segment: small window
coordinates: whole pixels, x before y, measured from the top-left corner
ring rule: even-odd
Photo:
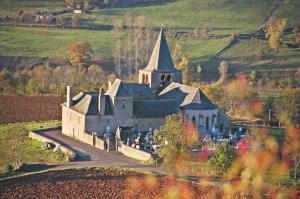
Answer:
[[[125,105],[123,103],[122,108],[125,109]]]
[[[170,75],[167,76],[167,81],[172,81],[172,76]]]
[[[166,77],[164,76],[166,75],[162,75],[161,77],[161,81],[164,82]]]

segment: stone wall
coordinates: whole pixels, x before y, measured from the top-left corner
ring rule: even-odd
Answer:
[[[105,141],[100,138],[96,137],[95,144],[94,146],[97,148],[101,149],[102,150],[106,150]]]
[[[55,141],[53,141],[53,140],[43,136],[44,135],[39,134],[39,131],[33,131],[29,133],[29,138],[37,140],[43,142],[47,142],[55,144],[55,145],[61,145],[61,148],[60,146],[60,150],[64,153],[67,154],[68,158],[68,161],[72,161],[76,159],[76,153],[69,148],[65,146],[64,146],[59,143]],[[42,129],[45,130],[54,130],[52,129]]]
[[[62,133],[69,136],[74,138],[77,139],[81,136],[84,131],[85,133],[85,115],[83,115],[63,105],[62,106]]]
[[[152,159],[152,158],[151,154],[137,149],[126,145],[121,142],[118,142],[117,150],[121,153],[128,157],[129,157],[142,161],[146,161]]]
[[[81,134],[79,138],[74,138],[85,143],[93,146],[102,150],[105,150],[106,149],[105,145],[105,141],[95,135],[98,133],[94,133],[85,132],[81,133]]]

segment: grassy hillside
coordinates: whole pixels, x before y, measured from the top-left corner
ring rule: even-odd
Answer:
[[[5,15],[11,16],[15,15],[21,10],[25,11],[26,12],[35,12],[39,10],[58,11],[62,10],[66,8],[65,4],[63,0],[0,0],[0,16],[7,16]]]
[[[270,16],[282,18],[287,18],[291,26],[299,23],[300,15],[298,11],[300,8],[300,4],[299,0],[284,1],[278,0],[236,0],[226,1],[222,5],[220,0],[175,0],[177,1],[167,3],[148,6],[143,6],[124,8],[101,9],[95,16],[96,24],[101,25],[112,25],[114,20],[122,18],[124,14],[129,12],[135,15],[143,15],[152,20],[155,27],[161,27],[170,28],[178,30],[193,31],[197,26],[200,27],[208,26],[212,29],[213,33],[220,34],[229,34],[235,32],[248,32],[257,30],[260,26],[264,24]],[[58,11],[67,9],[62,0],[52,0],[48,1],[36,0],[27,0],[23,1],[11,0],[0,0],[3,3],[0,7],[0,16],[13,16],[21,10],[28,12],[35,12],[38,10]],[[81,19],[92,21],[92,14],[81,15]],[[70,18],[72,13],[65,14],[66,18]],[[10,2],[10,6],[5,2]]]
[[[214,33],[221,33],[244,32],[253,31],[263,24],[268,16],[273,6],[277,1],[275,0],[269,3],[265,0],[258,1],[254,3],[251,1],[231,1],[223,6],[214,5],[208,6],[208,1],[188,0],[181,0],[163,5],[121,9],[122,8],[104,10],[102,13],[104,15],[103,19],[106,18],[112,19],[121,15],[127,12],[131,12],[137,15],[144,15],[153,20],[155,26],[160,27],[160,26],[169,27],[179,30],[188,30],[192,31],[197,26],[201,27],[205,25],[211,27]]]
[[[288,22],[288,27],[292,27],[300,21],[300,0],[294,0],[287,1],[277,0],[234,0],[226,1],[223,5],[221,0],[177,0],[172,2],[159,4],[155,5],[120,8],[101,9],[95,16],[95,23],[98,25],[112,25],[114,20],[124,20],[124,14],[129,12],[135,15],[143,15],[152,21],[155,28],[163,27],[166,29],[170,28],[176,31],[188,31],[192,32],[196,27],[202,28],[207,26],[211,29],[210,33],[220,36],[228,35],[234,33],[243,33],[256,31],[260,27],[271,17],[287,18]],[[79,40],[86,40],[91,43],[96,55],[111,58],[113,49],[112,34],[109,30],[100,31],[44,28],[31,28],[0,26],[0,56],[46,57],[63,59],[66,58],[66,50],[69,45]],[[230,62],[230,72],[234,73],[238,72],[256,70],[268,71],[277,69],[282,71],[287,70],[295,70],[299,65],[299,59],[298,52],[294,49],[288,48],[287,44],[290,42],[290,35],[286,35],[285,44],[280,48],[278,53],[274,53],[269,50],[267,43],[262,41],[244,40],[238,42],[222,53],[217,61],[208,62],[204,65],[203,76],[216,79],[218,75],[218,70],[219,60],[226,60]],[[181,43],[185,52],[190,58],[193,65],[205,62],[207,58],[211,57],[228,43],[228,39],[221,39],[199,40],[193,39],[173,40],[169,39],[171,50],[176,42]],[[9,9],[7,3],[0,4],[0,16],[8,15],[13,17],[20,10],[27,12],[33,12],[40,10],[60,11],[66,8],[65,4],[59,0],[41,1],[43,0],[26,0],[22,1],[12,0]],[[80,23],[91,24],[93,18],[91,14],[82,14],[80,17]],[[72,13],[63,14],[69,23]],[[2,2],[7,2],[10,0],[0,0]]]
[[[105,56],[111,56],[112,42],[111,44],[112,35],[110,31],[102,31],[80,30],[61,29],[43,28],[32,28],[18,27],[0,26],[0,54],[6,56],[48,57],[57,58],[66,58],[66,52],[69,45],[77,41],[82,40],[86,40],[91,43],[93,48],[97,54]]]
[[[112,56],[113,43],[112,40],[112,33],[109,31],[76,30],[56,28],[30,28],[22,27],[0,26],[0,54],[6,56],[18,56],[39,57],[66,58],[67,49],[69,45],[79,40],[86,40],[91,43],[96,55],[99,55],[108,57]],[[177,42],[182,44],[184,51],[189,55],[192,60],[196,60],[202,58],[213,55],[228,42],[227,39],[219,39],[215,40],[181,40]],[[177,41],[169,40],[171,50]]]
[[[300,66],[299,51],[294,48],[288,47],[291,42],[290,35],[285,35],[283,43],[277,52],[270,50],[267,41],[258,41],[252,40],[242,41],[244,40],[238,42],[230,48],[223,52],[219,57],[219,58],[223,60],[227,60],[231,65],[230,69],[231,73],[246,72],[250,72],[253,70],[260,71],[266,75],[270,76],[274,75],[283,77],[285,75],[290,76],[294,76],[296,71],[299,70]]]

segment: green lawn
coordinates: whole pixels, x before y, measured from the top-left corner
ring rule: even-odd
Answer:
[[[41,150],[42,142],[37,141],[29,139],[28,132],[34,129],[41,128],[60,126],[62,122],[58,121],[48,121],[46,122],[36,122],[20,123],[0,125],[0,173],[7,171],[7,165],[11,165],[14,166],[16,158],[16,154],[20,154],[22,158],[22,162],[27,163],[63,163],[67,161],[67,156],[60,152],[55,153],[50,150]],[[21,144],[20,150],[15,150],[12,146],[19,145],[17,144]]]

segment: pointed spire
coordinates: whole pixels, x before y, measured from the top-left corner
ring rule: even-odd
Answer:
[[[173,72],[177,69],[174,68],[174,65],[169,49],[164,33],[162,27],[151,56],[147,66],[145,69],[145,70],[162,72]]]

